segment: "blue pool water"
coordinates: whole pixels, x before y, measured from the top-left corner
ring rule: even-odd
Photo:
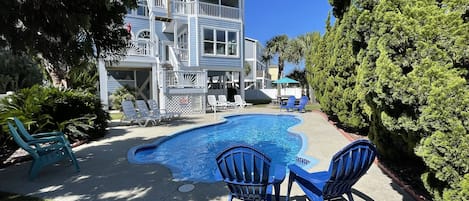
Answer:
[[[176,180],[186,180],[208,182],[213,182],[218,180],[218,173],[215,160],[217,154],[234,145],[248,145],[254,147],[268,156],[272,158],[272,162],[283,164],[291,164],[295,162],[296,156],[302,148],[302,139],[300,135],[287,132],[287,130],[291,127],[301,122],[301,120],[291,115],[278,115],[251,114],[247,115],[238,115],[225,117],[226,121],[222,123],[197,128],[184,131],[176,134],[160,142],[150,145],[135,147],[129,151],[129,161],[136,163],[157,163],[162,164],[171,169],[173,176]]]

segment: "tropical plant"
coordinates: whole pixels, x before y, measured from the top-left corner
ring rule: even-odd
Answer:
[[[108,113],[103,110],[101,102],[95,95],[85,91],[69,90],[62,90],[57,88],[43,87],[36,85],[32,87],[23,89],[5,99],[0,99],[0,124],[6,134],[6,123],[13,117],[17,117],[24,122],[30,132],[35,133],[56,130],[64,132],[69,138],[72,141],[92,139],[104,136],[109,118]]]
[[[274,36],[273,38],[266,42],[266,45],[264,50],[266,54],[266,58],[275,58],[275,56],[278,60],[278,75],[277,79],[280,79],[283,74],[283,72],[287,51],[289,40],[287,35],[280,35],[278,36]]]
[[[119,87],[116,91],[111,94],[110,99],[110,100],[112,104],[112,108],[116,110],[121,110],[121,102],[124,100],[128,100],[135,101],[136,99],[134,93],[135,91],[136,90],[126,85]]]
[[[99,75],[97,69],[96,63],[92,62],[88,63],[84,63],[85,66],[76,68],[72,68],[70,72],[69,71],[68,80],[69,88],[74,89],[78,89],[90,91],[90,92],[95,94],[98,90],[97,85],[98,85]]]

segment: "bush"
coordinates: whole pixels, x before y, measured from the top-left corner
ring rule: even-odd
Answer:
[[[121,110],[121,104],[122,100],[128,100],[135,101],[135,95],[130,92],[136,91],[131,88],[127,86],[123,86],[123,87],[118,88],[110,97],[112,105],[112,108],[117,110]]]
[[[408,1],[355,1],[351,4],[343,4],[338,1],[331,1],[336,21],[332,27],[327,23],[327,31],[313,48],[313,52],[306,63],[308,71],[312,73],[308,79],[315,91],[323,111],[334,118],[338,119],[340,124],[357,129],[369,127],[368,137],[377,145],[380,161],[390,162],[394,166],[406,164],[418,173],[422,172],[421,180],[435,200],[467,200],[469,189],[469,158],[467,150],[469,146],[469,86],[468,82],[469,56],[467,50],[469,38],[468,1],[426,1],[422,0]]]
[[[31,133],[45,132],[54,130],[58,130],[64,132],[68,136],[71,141],[85,140],[98,138],[104,136],[107,126],[107,122],[110,118],[108,113],[102,109],[102,105],[99,100],[95,95],[88,92],[73,90],[61,90],[57,88],[43,87],[36,85],[35,86],[21,90],[7,99],[0,100],[0,125],[2,126],[4,133],[9,133],[5,125],[8,119],[16,116],[23,121]]]

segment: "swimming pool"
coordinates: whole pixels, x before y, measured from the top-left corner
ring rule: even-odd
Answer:
[[[302,120],[295,116],[289,115],[246,114],[248,115],[235,115],[225,117],[225,121],[221,123],[204,126],[179,132],[163,140],[151,144],[138,146],[129,150],[128,157],[129,162],[140,164],[155,163],[162,164],[171,169],[171,171],[175,180],[184,180],[208,182],[214,182],[219,180],[218,172],[215,160],[217,154],[234,145],[248,145],[254,147],[268,156],[272,158],[272,163],[289,164],[294,163],[303,146],[302,135],[290,132],[289,128],[301,123]]]

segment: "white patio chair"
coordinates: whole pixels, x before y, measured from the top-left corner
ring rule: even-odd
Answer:
[[[226,105],[221,104],[216,100],[216,96],[214,95],[207,95],[207,100],[208,104],[214,112],[215,114],[217,110],[219,108],[226,108]]]
[[[157,123],[157,120],[148,116],[139,116],[136,110],[132,101],[128,100],[125,100],[121,102],[122,109],[123,111],[123,115],[121,119],[121,123],[123,121],[128,121],[131,123],[129,124],[136,123],[140,126],[144,126],[145,127],[150,122],[154,125],[158,124]]]
[[[236,106],[234,102],[229,102],[227,99],[226,95],[218,95],[218,102],[219,104],[224,106],[228,108],[234,108]]]
[[[247,106],[252,106],[252,104],[250,103],[246,103],[242,98],[240,95],[234,95],[235,103],[235,105],[239,108],[243,108]]]
[[[171,118],[169,119],[179,118],[181,117],[181,113],[179,112],[169,112],[164,109],[159,109],[159,107],[157,101],[153,99],[149,99],[147,102],[151,113],[153,113],[161,115],[161,116]]]

